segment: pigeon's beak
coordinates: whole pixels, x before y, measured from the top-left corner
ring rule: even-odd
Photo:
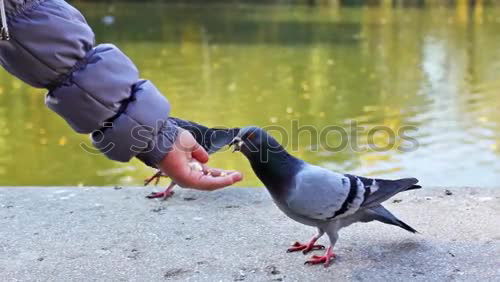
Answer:
[[[233,153],[237,151],[241,151],[241,147],[243,144],[244,143],[240,137],[235,137],[231,142],[229,145],[230,147],[233,146],[234,146],[233,151]]]

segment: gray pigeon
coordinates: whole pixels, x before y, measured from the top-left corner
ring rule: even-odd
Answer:
[[[330,245],[323,256],[312,256],[305,264],[317,264],[324,263],[326,268],[334,257],[333,248],[338,238],[338,231],[342,228],[356,222],[367,222],[375,220],[400,227],[412,233],[418,232],[397,218],[380,204],[400,192],[420,188],[415,178],[408,178],[396,180],[373,179],[338,173],[310,164],[291,155],[272,137],[259,127],[247,127],[241,129],[230,145],[234,146],[234,151],[241,151],[249,160],[253,170],[266,187],[279,209],[292,219],[306,225],[317,227],[318,232],[308,243],[304,244],[297,242],[287,251],[291,252],[302,250],[304,254],[316,249],[324,249],[324,246],[314,244],[325,232],[330,240]]]

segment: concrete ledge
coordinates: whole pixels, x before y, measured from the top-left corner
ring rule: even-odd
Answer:
[[[386,205],[393,213],[423,234],[415,235],[398,228],[379,223],[357,224],[343,230],[336,247],[337,259],[330,268],[302,265],[307,257],[299,253],[288,254],[284,251],[293,240],[307,240],[316,230],[291,221],[276,208],[264,189],[232,188],[210,193],[178,189],[174,197],[166,202],[143,198],[152,190],[140,188],[57,188],[0,188],[0,276],[2,281],[22,280],[39,281],[104,280],[108,281],[131,280],[139,281],[176,280],[205,281],[301,281],[362,280],[376,281],[399,280],[466,280],[485,281],[500,280],[500,189],[475,189],[469,188],[449,189],[453,195],[445,195],[445,189],[431,188],[400,194]],[[320,242],[327,243],[326,235]]]

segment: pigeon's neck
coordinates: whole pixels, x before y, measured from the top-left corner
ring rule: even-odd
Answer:
[[[260,154],[255,154],[247,156],[256,175],[263,183],[272,195],[278,197],[285,193],[292,183],[295,176],[303,165],[303,161],[294,157],[285,151],[284,150],[280,152],[270,152],[265,156],[261,157]]]

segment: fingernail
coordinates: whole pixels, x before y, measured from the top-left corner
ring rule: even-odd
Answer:
[[[243,179],[243,175],[240,173],[236,173],[233,177],[234,180],[237,181],[241,181]]]

